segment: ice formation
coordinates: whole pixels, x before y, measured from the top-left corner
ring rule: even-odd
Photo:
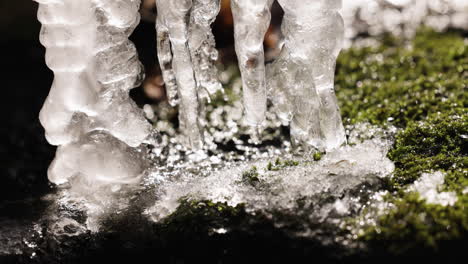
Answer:
[[[145,212],[154,220],[158,221],[169,215],[176,210],[180,203],[181,199],[208,200],[215,202],[225,202],[232,206],[244,204],[248,210],[266,212],[272,212],[276,210],[295,212],[299,214],[297,200],[306,197],[322,210],[316,211],[312,210],[308,212],[311,218],[324,219],[330,214],[336,212],[343,213],[358,205],[357,201],[350,200],[352,196],[348,195],[348,191],[353,190],[364,184],[375,185],[383,178],[387,177],[394,171],[394,164],[385,156],[394,141],[386,136],[387,131],[380,130],[370,126],[363,125],[354,127],[349,139],[356,145],[343,147],[338,150],[328,153],[319,161],[307,159],[299,159],[295,165],[276,170],[268,168],[268,162],[275,162],[273,158],[279,156],[285,159],[294,159],[285,152],[274,152],[263,158],[251,158],[247,161],[234,163],[224,162],[221,168],[218,166],[203,168],[197,173],[190,163],[171,165],[178,168],[174,171],[166,173],[162,170],[155,170],[147,177],[150,185],[157,183],[157,202]],[[243,181],[243,173],[257,167],[259,182],[257,187]],[[330,197],[328,201],[321,201],[321,197]]]
[[[346,139],[334,90],[334,74],[335,62],[342,45],[344,31],[343,22],[338,10],[341,6],[341,0],[325,1],[279,1],[285,12],[283,27],[285,42],[281,55],[269,68],[268,78],[266,74],[263,41],[271,19],[270,8],[274,0],[233,0],[231,4],[234,19],[235,45],[243,81],[243,93],[246,122],[258,132],[264,123],[267,106],[267,79],[269,80],[270,96],[277,111],[284,120],[291,123],[292,142],[307,149],[332,150],[344,144]],[[180,102],[179,114],[180,126],[186,140],[185,145],[193,149],[200,149],[203,144],[204,105],[200,100],[220,89],[214,65],[217,54],[210,26],[219,11],[220,0],[196,1],[156,1],[158,12],[157,22],[158,54],[169,100],[173,106]]]
[[[156,1],[158,13],[156,23],[158,50],[158,56],[166,86],[168,97],[171,105],[179,104],[179,118],[181,130],[185,137],[185,145],[193,149],[200,149],[203,145],[203,105],[202,100],[222,88],[217,78],[217,72],[214,64],[218,56],[210,26],[220,11],[220,0],[177,0],[175,1]]]
[[[419,193],[420,197],[430,204],[438,204],[444,206],[453,206],[458,200],[456,192],[443,192],[439,190],[444,183],[445,178],[445,174],[439,171],[432,173],[423,173],[419,179],[410,186],[409,190],[414,191]]]
[[[265,117],[267,102],[264,55],[263,43],[265,35],[270,24],[271,15],[270,10],[273,0],[232,0],[231,7],[235,24],[234,23],[235,39],[235,46],[243,81],[243,93],[246,122],[255,127],[261,127]]]
[[[65,182],[78,175],[89,183],[98,182],[128,183],[139,176],[145,168],[144,161],[136,149],[150,134],[151,126],[146,120],[143,113],[129,97],[129,90],[139,85],[143,78],[142,66],[138,59],[135,47],[127,38],[139,22],[139,0],[88,0],[84,1],[66,0],[35,0],[39,3],[38,18],[42,25],[40,36],[41,43],[46,47],[46,62],[49,68],[54,71],[55,76],[50,93],[40,113],[40,120],[46,131],[46,137],[51,144],[59,146],[55,159],[49,170],[49,180],[58,184]]]
[[[345,144],[346,138],[334,89],[334,74],[336,59],[341,49],[344,35],[344,27],[342,18],[338,11],[341,7],[341,0],[280,0],[279,2],[285,13],[282,25],[282,31],[285,36],[284,44],[280,55],[275,62],[268,66],[267,78],[273,104],[280,116],[286,121],[291,121],[291,136],[294,144],[308,148],[331,150]]]

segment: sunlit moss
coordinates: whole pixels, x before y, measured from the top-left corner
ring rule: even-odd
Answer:
[[[441,34],[428,30],[421,30],[412,42],[406,43],[391,39],[385,42],[386,44],[375,47],[353,48],[341,53],[337,63],[336,89],[345,123],[369,122],[380,125],[389,123],[403,128],[410,122],[422,120],[431,114],[449,111],[453,108],[466,107],[467,101],[467,94],[465,90],[467,86],[468,68],[468,48],[460,34],[452,33]]]
[[[390,151],[389,156],[396,164],[395,176],[393,179],[395,186],[400,186],[411,182],[415,180],[421,172],[436,170],[453,171],[453,173],[460,173],[468,167],[468,144],[466,136],[468,133],[468,110],[464,109],[455,109],[447,113],[433,115],[424,121],[410,123],[407,127],[398,134],[394,148]]]
[[[346,122],[352,123],[364,121],[380,125],[393,124],[402,129],[397,135],[395,144],[388,154],[389,158],[395,162],[396,170],[385,188],[394,193],[386,199],[396,207],[380,218],[377,225],[369,228],[362,237],[372,245],[380,245],[397,254],[403,253],[422,247],[439,248],[441,243],[466,237],[468,232],[468,195],[466,191],[468,187],[468,116],[466,91],[467,85],[468,49],[463,37],[454,33],[440,34],[423,29],[413,41],[405,46],[395,47],[380,46],[372,48],[354,49],[343,53],[340,59],[337,81],[340,89],[338,93]],[[459,199],[454,206],[430,205],[421,200],[417,194],[404,191],[408,185],[414,182],[423,172],[440,171],[446,174],[443,191],[456,191]],[[361,58],[353,63],[349,61],[357,58]],[[346,74],[340,74],[340,71],[350,71]],[[355,87],[349,86],[354,82],[358,83]]]

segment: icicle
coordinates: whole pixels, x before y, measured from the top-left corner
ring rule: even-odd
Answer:
[[[169,38],[169,29],[166,23],[165,19],[165,15],[161,14],[163,13],[160,6],[162,5],[160,2],[158,9],[158,15],[156,19],[157,45],[157,53],[160,66],[165,84],[166,92],[170,106],[175,106],[179,103],[178,96],[178,90],[176,81],[176,77],[173,68],[173,56],[171,48],[171,42]]]
[[[190,11],[192,7],[192,0],[179,0],[177,1],[156,1],[158,13],[157,23],[156,27],[166,31],[158,34],[158,37],[168,37],[170,41],[171,49],[165,49],[159,52],[163,52],[171,51],[172,55],[164,54],[162,58],[171,58],[172,66],[162,65],[163,70],[171,69],[173,71],[178,90],[177,91],[179,99],[179,120],[181,130],[185,137],[185,145],[191,148],[198,149],[202,147],[202,134],[200,125],[198,120],[199,116],[199,101],[196,87],[196,83],[188,42],[189,33],[188,29],[189,25]],[[164,39],[158,39],[159,44],[167,40]],[[167,93],[171,96],[172,85]],[[162,63],[169,63],[165,59]],[[171,73],[162,75],[167,77]],[[163,44],[168,46],[168,43]],[[170,82],[173,79],[169,78]]]
[[[332,150],[345,143],[346,138],[334,89],[334,72],[336,59],[342,47],[344,31],[343,21],[338,11],[341,7],[341,0],[278,0],[285,13],[282,28],[285,40],[280,56],[268,69],[268,77],[272,100],[279,115],[287,121],[291,120],[291,135],[294,144],[309,148]]]
[[[178,0],[176,1],[156,1],[158,15],[156,23],[158,43],[158,54],[167,92],[171,105],[179,104],[179,118],[181,131],[185,137],[184,144],[191,149],[201,149],[203,145],[202,128],[204,117],[202,98],[206,98],[222,88],[217,78],[217,73],[214,63],[217,58],[218,54],[215,48],[215,43],[210,26],[220,9],[220,0]]]
[[[127,178],[137,178],[144,168],[142,158],[136,155],[129,149],[140,145],[151,133],[151,125],[146,121],[142,112],[127,94],[129,90],[139,85],[143,78],[142,66],[138,59],[135,47],[127,38],[139,22],[139,0],[39,0],[38,18],[43,25],[40,38],[43,45],[47,48],[46,55],[47,66],[54,71],[55,77],[50,93],[40,113],[40,119],[46,131],[47,139],[52,144],[61,146],[49,171],[49,179],[56,183],[66,182],[70,177],[79,175],[86,176],[89,182],[102,180],[100,166],[110,162]],[[94,169],[85,168],[91,164],[83,163],[79,167],[70,165],[86,159],[90,149],[98,147],[101,154]],[[105,181],[112,182],[112,178],[107,177]],[[115,175],[117,183],[120,176]]]
[[[242,76],[243,86],[243,93],[245,113],[245,118],[248,124],[260,128],[265,119],[267,94],[266,96],[265,72],[263,42],[265,35],[269,26],[271,17],[270,10],[273,0],[231,0],[231,6],[234,20],[235,40],[236,51]]]
[[[215,64],[218,58],[218,54],[214,37],[212,33],[211,26],[220,10],[220,0],[194,0],[190,16],[189,33],[189,45],[192,61],[194,68],[195,76],[200,97],[205,98],[209,100],[209,96],[214,94],[218,91],[222,91],[222,86],[218,79],[218,73]]]

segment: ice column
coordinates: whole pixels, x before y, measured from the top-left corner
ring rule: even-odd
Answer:
[[[342,17],[338,11],[341,7],[341,0],[278,0],[285,13],[282,25],[282,32],[285,38],[281,53],[278,59],[267,68],[267,78],[273,104],[280,117],[286,121],[291,121],[291,136],[294,144],[309,149],[330,150],[336,148],[345,143],[346,138],[334,89],[334,74],[336,59],[342,47],[344,29]]]
[[[240,70],[242,75],[243,89],[243,94],[245,113],[245,119],[249,125],[260,128],[265,118],[267,97],[266,90],[265,71],[263,41],[266,33],[270,24],[271,15],[270,10],[273,0],[231,0],[231,7],[234,19],[235,45]]]
[[[139,22],[139,0],[35,0],[39,3],[38,18],[42,25],[40,36],[41,43],[46,47],[46,62],[49,68],[54,71],[55,78],[48,97],[40,113],[40,120],[46,131],[46,137],[50,143],[59,146],[55,159],[49,169],[49,180],[58,184],[66,182],[77,176],[89,183],[129,183],[137,179],[146,166],[144,156],[136,149],[151,133],[151,125],[146,121],[142,112],[129,96],[129,90],[139,85],[143,78],[142,67],[133,44],[127,39]]]
[[[158,56],[162,71],[170,104],[174,106],[179,104],[179,116],[180,128],[185,138],[184,144],[188,147],[194,149],[200,149],[203,145],[203,124],[204,116],[202,99],[219,90],[221,86],[217,78],[217,72],[214,64],[218,56],[210,26],[216,17],[220,9],[220,0],[158,0],[156,3],[158,14],[156,22]]]
[[[218,73],[215,64],[218,58],[218,54],[214,37],[211,29],[211,25],[214,21],[220,10],[220,0],[196,0],[192,2],[193,4],[190,18],[189,31],[189,46],[197,84],[197,89],[201,97],[209,100],[209,96],[223,89],[222,86],[218,79]]]

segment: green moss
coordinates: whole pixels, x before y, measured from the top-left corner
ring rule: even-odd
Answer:
[[[250,170],[244,171],[242,174],[242,182],[243,182],[250,185],[255,186],[260,182],[259,175],[257,168],[258,167],[253,166]]]
[[[223,92],[219,91],[210,98],[210,103],[209,105],[210,109],[214,109],[218,107],[227,105],[231,105],[235,102],[241,100],[241,95],[234,90],[233,85],[240,79],[240,74],[239,70],[235,64],[229,66],[226,70],[227,74],[231,75],[231,78],[229,78],[228,82],[224,84],[224,88]]]
[[[313,154],[313,157],[314,161],[318,161],[321,160],[322,156],[322,153],[318,152],[317,152]]]
[[[396,170],[385,188],[393,193],[386,198],[396,207],[376,221],[378,226],[369,227],[362,237],[372,245],[379,245],[398,254],[420,247],[428,247],[437,249],[443,241],[462,239],[468,234],[468,195],[465,191],[468,187],[468,112],[467,107],[468,47],[462,35],[455,33],[440,34],[423,28],[411,42],[404,42],[394,38],[385,38],[381,45],[376,47],[354,48],[344,52],[339,57],[337,71],[337,94],[346,123],[369,122],[376,125],[384,125],[392,124],[402,129],[396,136],[396,143],[390,151],[388,157],[395,162]],[[405,191],[406,187],[420,177],[423,172],[444,171],[446,175],[443,191],[456,191],[459,201],[453,206],[429,205],[419,198],[417,194]]]
[[[468,235],[468,195],[464,192],[468,186],[468,173],[467,140],[464,135],[468,134],[468,117],[466,109],[455,109],[447,113],[432,115],[424,121],[411,123],[397,135],[397,140],[395,145],[388,156],[395,161],[396,169],[394,175],[389,184],[389,189],[399,191],[395,197],[389,199],[396,207],[378,220],[378,225],[367,230],[364,236],[365,240],[384,244],[394,253],[399,254],[411,249],[423,246],[438,249],[439,245],[448,240],[462,239]],[[458,200],[454,206],[429,205],[419,198],[417,194],[404,192],[404,187],[415,180],[424,172],[434,171],[441,170],[446,172],[445,183],[442,191],[455,191],[458,196]]]
[[[389,153],[389,158],[395,162],[396,170],[392,180],[395,187],[399,187],[412,182],[423,172],[437,170],[450,171],[452,176],[452,179],[466,180],[466,168],[468,168],[468,142],[466,138],[468,134],[468,110],[460,108],[441,114],[436,114],[432,115],[424,121],[411,123],[397,135],[395,146]]]
[[[446,112],[458,107],[466,107],[467,102],[466,83],[468,64],[468,49],[461,35],[454,33],[439,34],[433,31],[422,29],[411,43],[405,43],[389,38],[382,45],[375,47],[353,48],[341,53],[337,62],[337,70],[336,83],[337,93],[345,123],[369,122],[380,125],[389,123],[400,127],[404,127],[411,122],[425,119],[428,115],[440,112]]]
[[[184,233],[191,235],[198,233],[205,235],[209,233],[211,229],[224,227],[235,221],[245,218],[246,214],[244,205],[240,204],[234,207],[230,206],[226,203],[216,202],[217,203],[207,200],[198,200],[182,199],[176,211],[167,217],[158,228],[159,228],[166,234],[176,233],[178,237],[183,236]]]
[[[463,240],[468,234],[468,209],[467,204],[468,200],[466,196],[458,200],[454,206],[445,206],[428,204],[421,200],[417,193],[408,193],[402,197],[393,201],[395,208],[379,219],[379,226],[368,229],[362,238],[370,242],[372,247],[383,247],[394,254],[402,254],[417,248],[430,248],[437,251],[440,247],[440,244],[449,240]]]
[[[278,171],[288,167],[292,167],[300,165],[299,164],[299,162],[294,160],[286,160],[282,161],[278,158],[277,157],[274,164],[270,162],[267,165],[267,170],[272,171]]]

